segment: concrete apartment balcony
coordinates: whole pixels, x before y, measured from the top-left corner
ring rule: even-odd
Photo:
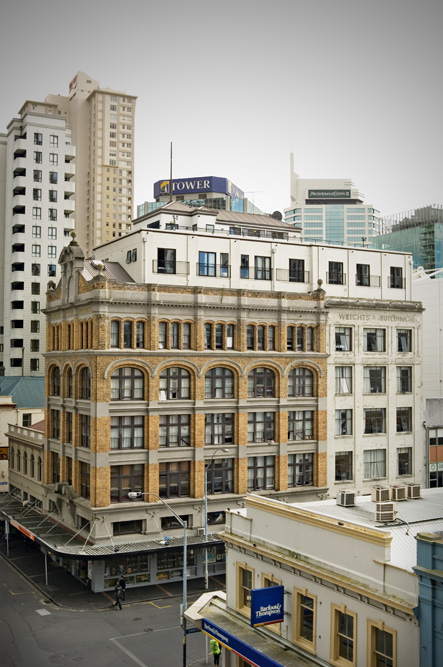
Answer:
[[[27,161],[26,156],[25,154],[25,156],[19,155],[21,156],[14,157],[13,165],[14,169],[14,174],[17,170],[22,169],[26,172]]]
[[[14,215],[14,210],[20,207],[24,209],[25,208],[26,200],[26,196],[23,194],[14,194],[13,197],[13,213]]]
[[[76,147],[72,145],[66,145],[65,148],[65,162],[69,162],[76,157]]]
[[[75,181],[71,180],[65,182],[64,191],[64,195],[65,199],[75,194],[76,190],[76,186]]]
[[[66,218],[66,215],[71,215],[74,211],[75,213],[75,200],[71,199],[73,200],[65,200],[64,203],[64,212]]]
[[[27,144],[27,140],[22,138],[18,138],[14,143],[14,156],[15,158],[17,154],[22,154],[26,155],[27,148],[28,148]]]
[[[64,168],[65,166],[65,179],[67,178],[71,178],[75,175],[76,171],[75,165],[72,161],[71,163],[65,163]]]

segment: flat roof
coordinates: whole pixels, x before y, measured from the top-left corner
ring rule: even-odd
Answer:
[[[355,496],[355,505],[345,507],[337,504],[335,499],[302,503],[289,503],[294,507],[316,514],[332,518],[359,526],[368,527],[388,533],[392,536],[391,549],[391,560],[386,562],[392,565],[411,572],[417,563],[416,546],[416,535],[423,532],[432,533],[443,533],[443,487],[434,489],[422,489],[420,498],[401,501],[394,501],[396,506],[396,519],[392,522],[382,524],[375,521],[375,502],[371,502],[371,495]]]

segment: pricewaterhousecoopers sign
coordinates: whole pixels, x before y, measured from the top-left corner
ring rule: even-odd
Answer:
[[[308,190],[308,199],[336,199],[351,198],[351,191],[343,189],[344,190]]]
[[[197,193],[208,192],[223,193],[234,198],[244,199],[244,192],[226,178],[207,176],[205,177],[196,177],[185,179],[172,179],[172,194],[193,195],[195,199]],[[154,199],[162,195],[169,194],[170,188],[170,180],[162,180],[154,183]]]

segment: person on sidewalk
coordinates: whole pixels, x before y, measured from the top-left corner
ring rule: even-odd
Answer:
[[[115,602],[113,606],[118,606],[120,610],[122,610],[121,599],[122,595],[122,591],[121,586],[117,583],[114,590],[115,594]]]
[[[221,652],[221,647],[218,641],[214,639],[210,639],[210,651],[214,658],[214,665],[219,665],[220,656]]]
[[[122,601],[125,601],[126,582],[126,581],[123,575],[121,575],[119,580],[118,583],[122,590],[122,595],[121,597]]]

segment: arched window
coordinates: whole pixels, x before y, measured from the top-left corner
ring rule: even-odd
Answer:
[[[112,320],[110,326],[110,330],[111,336],[110,341],[111,347],[113,347],[118,348],[120,345],[119,341],[120,333],[120,322],[116,320]]]
[[[57,366],[52,369],[51,375],[50,388],[50,395],[56,396],[60,396],[60,370]]]
[[[221,367],[215,367],[208,371],[205,376],[205,399],[218,398],[234,398],[234,377],[233,372],[229,369]]]
[[[17,451],[17,471],[20,472],[21,472],[21,452],[19,448]]]
[[[144,348],[145,346],[144,328],[144,322],[139,320],[136,324],[136,347],[139,348]]]
[[[37,480],[40,481],[42,480],[42,460],[40,456],[38,457],[37,468]]]
[[[288,379],[288,396],[313,396],[313,374],[308,368],[298,367],[290,371]]]
[[[274,373],[271,369],[260,367],[252,370],[248,376],[248,397],[274,397],[275,393],[275,378]]]
[[[72,398],[73,396],[73,373],[71,368],[69,367],[66,373],[66,387],[67,397]]]
[[[89,400],[91,395],[91,374],[89,368],[85,367],[80,371],[80,398],[83,399]]]
[[[143,400],[144,396],[144,376],[142,371],[138,369],[130,367],[122,367],[112,373],[111,378],[111,401],[116,400]]]
[[[160,393],[159,400],[167,400],[190,399],[190,375],[188,371],[179,367],[170,367],[161,372],[160,377]]]
[[[130,321],[125,321],[123,324],[123,347],[126,348],[131,348],[133,347],[132,343],[133,323]]]
[[[27,452],[24,452],[23,461],[23,472],[26,476],[28,473],[28,457]]]
[[[35,474],[35,459],[33,454],[31,454],[30,459],[30,469],[29,473],[31,478],[34,478]]]
[[[10,449],[10,468],[13,469],[14,469],[15,465],[15,450],[12,446]]]

